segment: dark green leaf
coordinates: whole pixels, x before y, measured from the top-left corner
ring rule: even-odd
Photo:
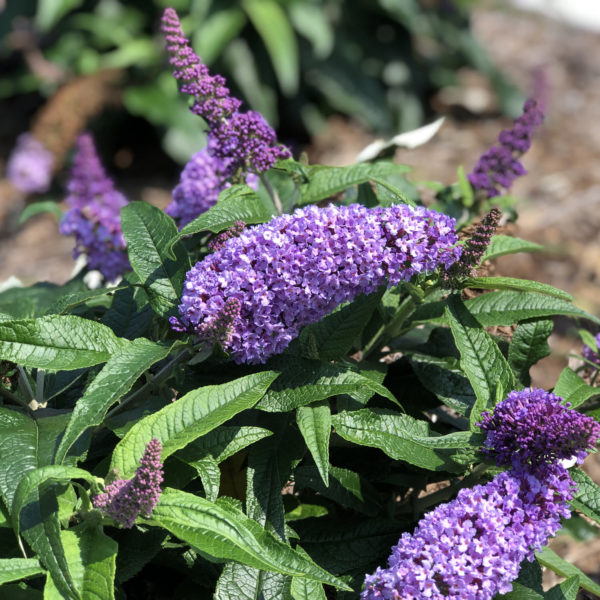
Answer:
[[[331,413],[329,405],[326,402],[321,404],[299,407],[296,412],[296,418],[299,428],[322,478],[325,485],[328,486],[329,476],[329,442],[331,431]]]
[[[554,287],[550,285],[534,281],[507,277],[472,277],[465,280],[464,285],[469,288],[480,289],[513,290],[531,292],[547,295],[571,302],[573,298],[570,294]]]
[[[264,571],[238,563],[231,562],[226,564],[217,584],[214,600],[290,600],[290,577],[279,573]]]
[[[113,355],[126,347],[127,341],[116,337],[109,328],[99,323],[71,315],[60,316],[54,315],[35,319],[0,322],[0,359],[7,360],[25,366],[54,370],[74,370],[79,368],[92,366],[106,361]]]
[[[517,327],[509,346],[508,361],[517,380],[524,386],[529,386],[531,382],[529,371],[531,367],[541,359],[549,355],[550,351],[547,340],[553,329],[553,321],[549,319],[536,319],[528,321],[522,321]]]
[[[186,273],[190,267],[188,255],[183,246],[176,241],[177,229],[172,219],[159,209],[145,202],[132,202],[122,209],[122,222],[123,234],[127,243],[128,255],[132,268],[140,279],[148,295],[150,303],[155,312],[164,317],[172,316],[176,312]]]
[[[572,507],[576,509],[588,517],[600,524],[600,488],[585,472],[580,469],[571,469],[570,474],[577,485],[577,491],[571,503]]]
[[[295,577],[292,579],[291,590],[290,589],[293,600],[327,600],[322,584],[305,578]],[[299,545],[296,549],[301,555],[308,557],[308,555]]]
[[[575,600],[580,587],[579,580],[580,582],[579,575],[573,575],[563,582],[554,586],[544,596],[545,600]]]

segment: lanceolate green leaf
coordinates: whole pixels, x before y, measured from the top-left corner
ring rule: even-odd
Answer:
[[[229,562],[225,566],[217,584],[214,600],[292,600],[289,591],[291,580],[289,576],[269,571],[265,571],[234,562]]]
[[[96,528],[80,525],[79,527],[61,532],[62,542],[74,581],[76,587],[82,599],[114,600],[116,558],[118,547],[117,543]],[[63,600],[64,597],[54,584],[53,580],[49,578],[44,589],[44,600]]]
[[[272,215],[256,192],[247,185],[234,185],[220,193],[217,204],[186,225],[179,233],[179,238],[203,231],[218,233],[230,227],[238,220],[243,220],[247,225],[266,222],[271,219]]]
[[[513,290],[540,293],[571,302],[573,298],[570,294],[554,287],[550,285],[534,281],[527,280],[508,277],[473,277],[466,279],[464,286],[476,289]]]
[[[470,414],[470,420],[472,428],[479,419],[481,411],[494,405],[497,387],[501,386],[503,391],[507,392],[513,389],[514,383],[512,372],[506,360],[497,345],[491,337],[473,317],[457,295],[453,295],[448,298],[446,314],[456,345],[461,355],[460,366],[472,385],[477,401]]]
[[[580,469],[571,469],[570,474],[577,485],[577,491],[574,498],[570,503],[573,507],[595,521],[600,524],[600,488],[585,472]]]
[[[579,576],[580,580],[580,586],[584,589],[600,596],[600,586],[583,573],[580,569],[560,557],[552,550],[548,546],[536,553],[536,557],[539,563],[548,568],[557,574],[563,577],[569,578],[573,576]]]
[[[356,444],[378,448],[395,460],[402,460],[419,467],[430,470],[444,470],[457,471],[464,470],[464,466],[452,460],[460,451],[476,444],[476,435],[468,432],[459,432],[441,436],[432,435],[427,423],[404,414],[378,410],[361,409],[356,411],[338,413],[331,418],[336,433],[345,439]]]
[[[331,431],[331,413],[329,405],[326,402],[321,404],[299,407],[296,412],[296,419],[307,446],[313,458],[325,485],[327,486],[329,481],[329,442]]]
[[[575,574],[570,577],[565,581],[552,587],[544,596],[546,600],[575,600],[580,587],[580,580],[579,575]]]
[[[495,235],[492,239],[481,261],[491,260],[500,256],[523,252],[536,252],[544,250],[544,247],[538,244],[510,236],[502,235]]]
[[[600,395],[600,389],[589,385],[582,380],[572,369],[566,366],[561,373],[553,391],[556,395],[562,397],[565,402],[569,402],[572,408],[578,407],[592,397]]]
[[[52,370],[73,370],[106,362],[112,355],[125,347],[128,342],[115,336],[109,328],[99,323],[71,315],[60,316],[54,315],[33,319],[0,322],[0,359],[14,362],[23,366],[34,367]]]
[[[192,441],[214,429],[238,413],[255,405],[278,375],[272,371],[265,371],[240,378],[218,386],[206,386],[190,392],[173,403],[137,422],[116,446],[112,457],[111,468],[117,468],[123,477],[131,477],[137,467],[147,442],[153,438],[158,438],[162,444],[162,460]]]
[[[122,209],[122,226],[131,265],[134,271],[140,279],[148,295],[150,303],[155,312],[165,318],[176,312],[186,273],[190,266],[187,253],[180,243],[174,242],[178,233],[174,222],[163,211],[145,202],[133,202]]]
[[[34,420],[19,412],[0,407],[0,493],[6,507],[12,506],[20,481],[28,472],[51,463],[58,438],[64,429],[67,415],[62,415]],[[21,519],[21,528],[23,536],[31,547],[37,554],[42,564],[50,573],[56,587],[66,599],[79,599],[80,597],[73,580],[61,541],[56,498],[51,487],[38,494],[34,492]]]
[[[344,583],[263,529],[259,524],[228,504],[222,503],[215,504],[197,496],[185,492],[167,488],[162,493],[159,503],[152,513],[152,522],[163,527],[179,538],[208,554],[217,558],[236,561],[249,566],[293,576],[301,576],[343,589],[348,589]]]
[[[56,454],[56,462],[61,463],[72,444],[90,427],[96,426],[101,424],[108,409],[125,394],[129,391],[137,379],[154,364],[167,356],[170,350],[168,346],[160,345],[143,338],[139,338],[134,340],[121,351],[116,352],[107,362],[88,387],[82,397],[77,401],[66,430],[62,438]]]
[[[326,600],[325,592],[321,583],[304,578],[296,577],[292,578],[291,591],[292,600]],[[299,545],[296,550],[303,555],[308,557],[308,555]]]
[[[54,303],[50,307],[45,310],[45,314],[62,314],[67,313],[76,307],[88,301],[104,296],[115,293],[125,288],[125,286],[107,289],[103,288],[91,290],[87,290],[66,294],[62,296]]]
[[[0,559],[0,585],[13,581],[15,581],[44,573],[44,569],[40,565],[37,559],[10,558],[8,559]]]
[[[535,320],[521,322],[517,327],[510,343],[508,355],[508,361],[516,378],[524,386],[529,386],[531,381],[529,374],[530,367],[541,359],[550,354],[550,350],[547,340],[553,329],[553,321],[549,319],[533,319]]]
[[[365,163],[353,165],[349,167],[328,167],[319,165],[309,166],[309,182],[301,187],[301,197],[299,201],[301,205],[314,203],[323,200],[343,191],[349,187],[384,177],[388,175],[402,173],[408,171],[407,167],[383,161],[370,164]]]

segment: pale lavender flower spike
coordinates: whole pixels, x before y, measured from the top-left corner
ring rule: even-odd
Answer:
[[[202,339],[213,339],[215,330],[213,323],[226,323],[226,339],[221,341],[237,363],[263,363],[270,356],[281,353],[298,334],[303,326],[318,321],[343,302],[350,301],[361,293],[369,294],[382,285],[393,286],[420,273],[430,273],[440,266],[449,267],[461,254],[452,218],[422,207],[412,208],[406,205],[370,209],[356,204],[349,206],[309,207],[275,218],[269,223],[243,230],[238,237],[230,239],[188,272],[179,309],[180,319],[171,318],[173,328],[197,334]]]
[[[140,460],[140,465],[137,469],[132,479],[119,479],[106,486],[104,493],[100,494],[93,498],[93,505],[125,528],[132,528],[138,515],[149,518],[159,499],[163,477],[163,466],[161,460],[162,445],[158,439],[154,438],[147,443],[144,452]]]
[[[54,156],[43,144],[28,133],[19,136],[17,143],[8,160],[7,167],[7,177],[15,187],[24,193],[42,193],[48,191],[51,181]]]
[[[68,189],[69,194],[66,201],[70,208],[65,214],[60,225],[60,232],[64,235],[74,235],[76,243],[74,255],[86,254],[89,268],[100,270],[107,281],[112,281],[131,268],[125,250],[126,244],[122,233],[120,211],[128,202],[124,196],[114,188],[113,182],[106,174],[100,162],[91,135],[86,133],[78,138]]]

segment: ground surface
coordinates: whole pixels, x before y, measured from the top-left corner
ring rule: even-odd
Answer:
[[[572,293],[580,307],[600,315],[600,172],[597,163],[600,152],[600,71],[600,34],[584,31],[533,14],[521,13],[488,3],[477,7],[472,20],[476,34],[498,65],[526,91],[533,90],[534,72],[542,70],[547,83],[547,119],[531,150],[523,160],[530,174],[518,181],[512,192],[522,198],[517,207],[520,214],[517,235],[547,245],[551,251],[543,255],[522,255],[502,259],[498,266],[501,273],[517,277],[526,277],[549,283]],[[460,75],[464,85],[460,89],[447,91],[435,100],[436,109],[449,115],[439,134],[428,144],[415,150],[398,151],[396,160],[413,166],[416,180],[434,178],[449,183],[455,179],[456,166],[461,163],[468,170],[510,122],[496,116],[493,96],[484,81],[476,73],[465,71]],[[39,280],[66,281],[73,267],[71,240],[58,235],[55,219],[51,216],[37,217],[18,230],[9,217],[19,212],[19,201],[7,187],[0,184],[0,283],[13,274],[28,284]],[[349,164],[372,137],[357,126],[338,120],[331,120],[328,130],[310,147],[311,159],[330,164]],[[534,385],[552,388],[571,351],[580,351],[580,345],[567,326],[561,323],[552,337],[553,357],[546,359],[533,369]],[[564,536],[555,541],[555,549],[600,582],[600,539],[577,545]],[[161,186],[133,180],[130,184],[133,197],[164,206],[169,199],[168,182]],[[596,481],[600,481],[600,462],[593,456],[586,465]],[[457,105],[468,108],[473,118],[457,120],[452,114],[465,114],[465,110],[455,111]]]

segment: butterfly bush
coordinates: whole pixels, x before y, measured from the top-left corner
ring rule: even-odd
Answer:
[[[369,294],[382,285],[393,286],[420,273],[430,273],[440,266],[448,267],[460,257],[461,249],[455,246],[457,239],[452,218],[422,207],[412,208],[406,205],[369,209],[361,205],[341,206],[331,205],[325,208],[309,207],[275,218],[271,222],[243,231],[238,237],[228,240],[223,247],[197,264],[188,272],[179,309],[180,317],[171,321],[175,328],[188,330],[202,336],[204,325],[218,318],[229,300],[236,299],[240,304],[239,316],[231,323],[231,331],[226,346],[237,363],[262,363],[270,356],[282,352],[305,325],[316,322],[340,304],[351,300],[361,293]]]
[[[8,159],[6,172],[8,178],[15,187],[24,193],[43,193],[49,189],[52,177],[52,170],[54,163],[54,154],[28,132],[18,137],[16,146]]]
[[[130,268],[125,248],[126,244],[122,233],[120,211],[128,202],[124,196],[114,188],[113,182],[106,174],[100,162],[91,135],[86,133],[78,137],[68,188],[67,204],[71,209],[65,213],[60,225],[60,232],[64,235],[74,235],[76,243],[73,256],[86,255],[89,268],[99,270],[107,281],[113,281]]]
[[[508,190],[517,178],[527,173],[522,163],[517,159],[530,148],[534,130],[542,124],[544,115],[535,99],[529,99],[524,104],[523,113],[514,123],[512,128],[501,132],[498,139],[500,144],[492,147],[481,156],[468,178],[475,191],[479,191],[488,197],[494,197],[502,194],[504,190]]]
[[[131,528],[139,514],[149,518],[160,497],[162,483],[164,474],[161,459],[162,445],[158,439],[154,438],[146,444],[145,450],[140,460],[140,465],[131,479],[119,479],[107,485],[104,492],[94,497],[92,501],[93,505],[125,528]]]
[[[600,333],[595,336],[597,348],[592,348],[586,345],[583,346],[583,357],[590,362],[600,366],[600,355],[598,349],[600,346]]]
[[[542,466],[536,475],[522,469],[499,474],[487,484],[461,490],[453,501],[438,506],[420,521],[414,533],[404,533],[393,550],[386,569],[378,568],[375,573],[366,577],[362,600],[420,600],[425,597],[434,600],[488,600],[512,590],[512,581],[517,578],[523,559],[533,560],[534,556],[560,528],[560,519],[570,517],[568,503],[573,497],[574,485],[566,470],[558,464]]]
[[[481,428],[486,434],[484,454],[495,460],[498,465],[527,464],[534,466],[541,463],[576,458],[578,462],[582,462],[588,452],[596,446],[600,433],[600,425],[594,419],[569,408],[569,404],[562,404],[562,398],[542,389],[531,388],[523,390],[510,392],[507,397],[495,407],[493,412],[485,411],[482,415]]]
[[[278,144],[275,132],[257,111],[240,112],[241,101],[231,96],[223,76],[210,74],[208,68],[194,52],[188,40],[183,34],[177,13],[173,8],[166,8],[162,20],[162,29],[174,71],[173,75],[179,84],[181,92],[191,96],[194,100],[191,110],[205,120],[208,126],[207,147],[193,156],[182,172],[180,183],[173,192],[173,201],[166,210],[182,227],[216,203],[220,191],[229,186],[234,178],[238,181],[244,180],[254,188],[258,184],[257,175],[271,168],[277,160],[291,156],[289,150]]]

